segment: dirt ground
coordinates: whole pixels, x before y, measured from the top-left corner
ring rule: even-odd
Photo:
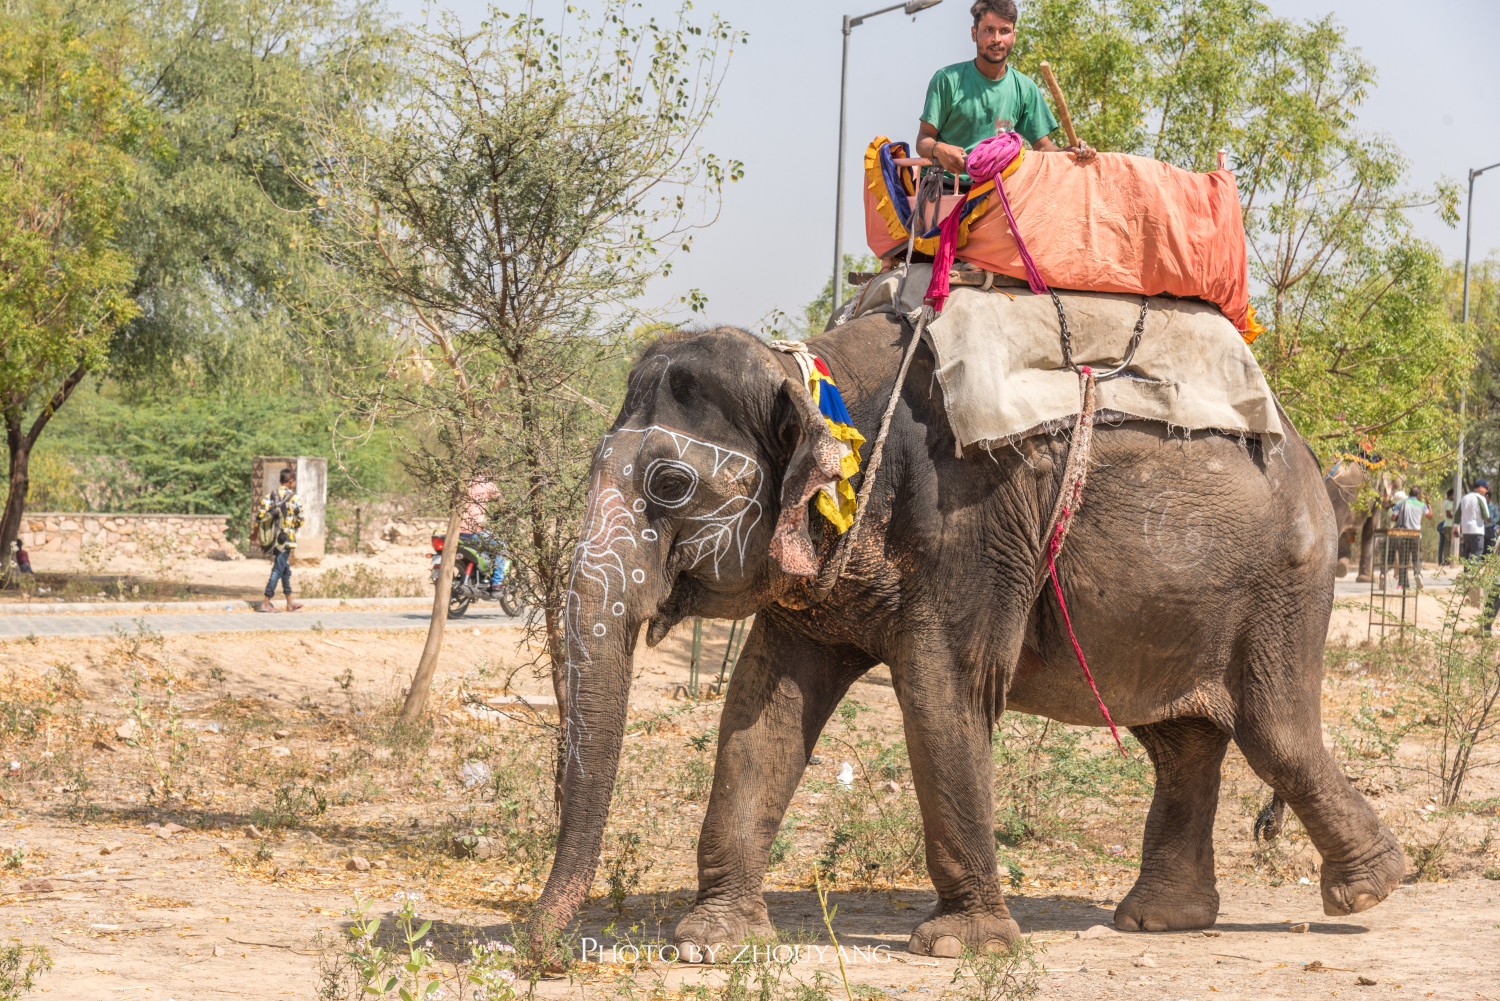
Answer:
[[[431,732],[399,734],[388,716],[424,643],[422,634],[349,632],[15,641],[0,646],[0,740],[6,761],[0,829],[0,926],[11,943],[46,945],[57,964],[36,989],[50,997],[133,1001],[222,997],[344,998],[322,979],[357,897],[386,915],[396,893],[419,892],[439,957],[461,958],[469,941],[510,937],[539,893],[546,861],[526,851],[456,859],[451,837],[496,804],[463,779],[476,746],[547,746],[548,684],[533,677],[519,629],[463,625],[447,633],[434,698],[437,710]],[[1014,917],[1044,952],[1041,998],[1319,997],[1365,992],[1383,997],[1500,998],[1500,851],[1491,835],[1499,791],[1493,771],[1477,773],[1458,810],[1435,809],[1430,783],[1360,766],[1349,772],[1415,859],[1408,883],[1375,909],[1353,917],[1324,918],[1317,893],[1316,856],[1293,822],[1275,849],[1256,848],[1249,827],[1267,792],[1231,748],[1216,825],[1221,913],[1211,933],[1117,934],[1104,928],[1136,872],[1147,794],[1109,796],[1075,819],[1072,837],[1010,845]],[[647,839],[615,902],[603,871],[575,931],[602,944],[665,942],[695,893],[694,847],[706,786],[688,780],[710,755],[719,702],[685,700],[691,631],[685,623],[655,652],[640,648],[625,754],[640,784],[617,792],[615,825],[639,829]],[[846,879],[829,896],[850,982],[878,992],[976,996],[953,981],[956,962],[907,955],[905,939],[935,897],[922,876],[903,872],[863,887]],[[800,943],[786,975],[810,982],[816,969],[839,974],[809,874],[830,833],[819,811],[842,794],[834,775],[851,747],[826,736],[790,811],[802,819],[766,886],[773,922]],[[724,983],[727,969],[622,961],[609,953],[534,988],[540,998],[628,997]],[[1390,686],[1346,655],[1325,683],[1325,721],[1332,727]],[[899,712],[883,668],[853,686],[867,740],[899,738]],[[175,718],[183,735],[168,795],[161,776],[172,745],[135,728],[145,717],[157,730]],[[721,663],[729,626],[711,622],[705,629],[702,694]],[[880,795],[885,804],[911,803],[910,777]],[[537,804],[551,802],[545,783],[528,793]],[[1341,609],[1350,629],[1363,622],[1359,610]],[[472,996],[450,978],[448,997]],[[1425,751],[1402,747],[1414,763]]]

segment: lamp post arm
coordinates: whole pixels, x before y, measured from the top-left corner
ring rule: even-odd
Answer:
[[[860,24],[867,19],[882,14],[903,8],[905,3],[899,3],[862,15],[849,18],[845,32],[846,36],[849,29]]]

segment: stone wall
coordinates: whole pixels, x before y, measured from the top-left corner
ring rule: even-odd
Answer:
[[[226,536],[229,519],[228,515],[197,515],[41,512],[24,514],[19,537],[22,548],[32,552],[78,553],[86,549],[102,549],[101,555],[167,553],[182,555],[204,555],[227,547]]]

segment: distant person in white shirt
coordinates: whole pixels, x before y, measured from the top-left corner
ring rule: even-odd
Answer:
[[[1467,559],[1477,557],[1483,554],[1486,522],[1490,520],[1487,496],[1489,487],[1486,479],[1480,479],[1475,482],[1471,491],[1465,494],[1460,503],[1458,516],[1461,539],[1460,558]]]

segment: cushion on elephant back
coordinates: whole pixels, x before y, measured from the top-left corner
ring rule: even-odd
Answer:
[[[959,450],[970,444],[988,448],[1070,426],[1080,410],[1079,376],[1063,365],[1057,312],[1050,296],[1033,294],[1021,283],[987,289],[956,285],[943,313],[929,323],[924,334],[938,359],[937,377]],[[1121,376],[1099,382],[1096,422],[1135,419],[1156,420],[1178,429],[1213,430],[1260,438],[1267,447],[1278,448],[1284,435],[1273,395],[1248,345],[1221,311],[1207,303],[1161,296],[1150,298],[1141,343]],[[1142,305],[1140,295],[1056,290],[1067,316],[1074,362],[1107,372],[1123,361]],[[919,306],[930,277],[929,265],[913,264],[903,291],[900,269],[874,276],[836,322],[873,312],[910,312]]]

